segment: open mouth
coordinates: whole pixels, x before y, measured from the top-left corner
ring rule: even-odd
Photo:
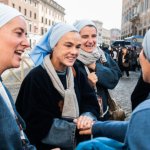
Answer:
[[[25,52],[22,50],[16,50],[15,53],[16,54],[20,56]]]

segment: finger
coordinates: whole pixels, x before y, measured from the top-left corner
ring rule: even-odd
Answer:
[[[79,130],[80,129],[81,129],[85,127],[90,120],[91,122],[91,118],[90,118],[86,116],[80,116],[78,120],[77,126]]]
[[[91,133],[91,129],[86,129],[88,130],[80,130],[79,133],[81,135],[90,135]]]

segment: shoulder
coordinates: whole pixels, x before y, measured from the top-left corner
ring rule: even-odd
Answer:
[[[26,78],[30,79],[28,78],[33,79],[39,78],[37,79],[43,78],[42,77],[47,75],[47,73],[43,68],[41,65],[38,66],[32,69],[26,77]],[[39,77],[40,75],[40,78]]]
[[[41,85],[40,86],[44,84],[49,83],[50,79],[45,69],[42,69],[44,68],[40,65],[41,66],[38,66],[32,69],[28,74],[23,81],[22,85],[39,85],[37,86]]]

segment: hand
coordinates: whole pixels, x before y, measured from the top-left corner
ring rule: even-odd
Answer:
[[[80,135],[91,135],[92,133],[92,125],[90,128],[81,130],[79,132]]]
[[[75,119],[74,120],[75,124],[76,122],[77,128],[77,129],[82,130],[88,129],[91,128],[92,124],[94,123],[92,118],[91,118],[87,116],[80,116],[79,118]]]
[[[98,80],[97,75],[96,76],[95,72],[91,72],[93,73],[89,73],[88,76],[88,80],[91,86],[94,87],[95,87]]]
[[[93,70],[94,71],[95,71],[96,65],[96,63],[94,63],[87,66],[87,67]]]

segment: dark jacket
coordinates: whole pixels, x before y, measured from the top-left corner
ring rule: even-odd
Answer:
[[[108,91],[108,89],[113,89],[117,84],[121,76],[121,72],[119,68],[117,63],[113,60],[109,54],[105,53],[105,54],[107,61],[105,64],[101,64],[99,60],[96,63],[96,74],[98,78],[98,81],[96,85],[97,87],[97,91],[98,95],[102,97],[103,103],[103,111],[105,112],[107,108]],[[82,73],[86,75],[87,77],[87,73],[85,69],[84,65],[81,61],[77,60],[76,63],[76,64]],[[106,115],[107,116],[102,119],[107,120],[108,118],[108,116]]]
[[[137,105],[138,105],[145,100],[146,100],[150,91],[150,84],[145,82],[144,80],[143,82],[143,79],[142,74],[141,74],[137,83],[133,91],[131,96],[132,110],[134,110]]]
[[[54,87],[50,78],[46,71],[42,66],[38,66],[32,70],[31,71],[26,77],[23,82],[20,89],[19,94],[17,98],[16,105],[18,111],[22,116],[26,122],[27,124],[27,128],[26,133],[28,136],[31,142],[32,143],[36,145],[37,149],[42,150],[48,150],[55,147],[56,146],[51,145],[47,145],[42,143],[41,140],[46,137],[50,130],[54,119],[57,118],[61,119],[61,112],[60,103],[63,99],[62,97]],[[98,117],[99,111],[98,102],[97,104],[96,96],[93,90],[88,84],[88,82],[82,73],[78,71],[76,67],[74,65],[76,72],[76,76],[74,80],[75,91],[77,98],[79,106],[80,111],[80,115],[85,112],[89,112],[93,114],[94,116]],[[62,77],[58,76],[64,84],[65,82],[66,78]],[[63,134],[62,137],[63,139]]]

